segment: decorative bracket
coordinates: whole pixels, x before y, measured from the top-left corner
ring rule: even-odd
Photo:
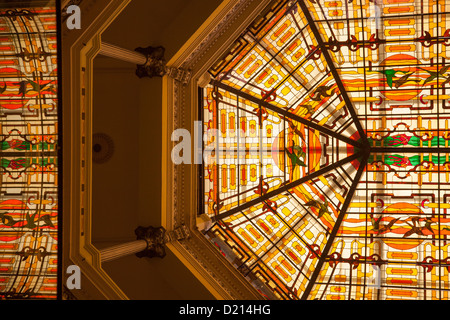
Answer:
[[[173,230],[166,233],[165,242],[165,243],[169,242],[182,240],[186,239],[190,237],[190,233],[188,228],[184,225],[181,226]]]
[[[155,47],[150,46],[145,48],[139,47],[134,50],[144,55],[147,59],[146,63],[142,65],[137,65],[136,74],[139,78],[146,77],[153,77],[157,76],[162,77],[166,75],[184,84],[188,83],[191,77],[191,71],[179,68],[167,67],[166,64],[165,57],[164,59],[165,48],[161,46]]]

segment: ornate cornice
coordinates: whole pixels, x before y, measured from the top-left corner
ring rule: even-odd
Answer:
[[[198,62],[201,57],[207,53],[210,48],[218,39],[222,35],[228,30],[232,24],[239,16],[254,0],[238,0],[225,15],[221,19],[215,26],[207,35],[195,49],[190,54],[182,63],[181,67],[188,69],[192,69]]]

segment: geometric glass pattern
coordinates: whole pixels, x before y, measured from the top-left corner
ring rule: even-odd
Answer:
[[[201,92],[200,112],[203,125],[203,161],[201,179],[201,213],[209,216],[214,223],[204,234],[220,251],[267,299],[342,300],[385,300],[394,299],[449,300],[450,273],[450,112],[450,2],[442,0],[409,0],[359,1],[275,0],[269,5],[209,70],[213,80]]]
[[[55,2],[49,1],[46,7],[22,8],[0,8],[0,162],[0,299],[57,299],[58,283],[58,132],[58,67],[57,16]]]

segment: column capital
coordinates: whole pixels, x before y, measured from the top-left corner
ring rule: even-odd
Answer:
[[[185,84],[189,82],[191,75],[191,71],[179,68],[169,67],[166,66],[166,62],[164,56],[165,48],[161,46],[154,47],[150,46],[145,48],[139,47],[134,50],[140,53],[146,57],[147,61],[143,64],[137,65],[136,74],[139,78],[146,77],[153,77],[157,76],[161,77],[167,75],[172,78]]]
[[[147,243],[147,247],[143,251],[136,253],[136,256],[141,257],[158,257],[163,258],[166,254],[165,248],[165,244],[169,242],[182,240],[190,237],[188,228],[184,225],[183,225],[170,231],[166,231],[163,227],[151,227],[153,226],[145,227],[139,226],[135,231],[138,240],[145,240]]]
[[[147,243],[147,248],[140,252],[136,253],[136,256],[140,257],[158,257],[162,258],[166,255],[164,243],[165,236],[166,230],[162,227],[155,228],[151,226],[145,227],[139,226],[135,231],[136,237],[137,235],[137,240],[145,240]]]

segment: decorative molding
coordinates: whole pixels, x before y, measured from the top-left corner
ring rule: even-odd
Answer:
[[[209,255],[199,255],[202,253],[201,246],[198,241],[190,241],[192,242],[180,244],[190,255],[192,257],[197,260],[202,268],[207,272],[209,277],[215,281],[218,285],[228,296],[227,298],[230,300],[240,300],[238,295],[235,294],[229,287],[228,283],[233,283],[233,281],[228,281],[224,282],[221,278],[225,275],[222,272],[219,278],[218,273],[213,271],[214,264],[215,264],[219,261],[214,259]]]
[[[190,54],[183,62],[181,66],[185,68],[189,68],[197,64],[199,60],[210,48],[217,40],[218,38],[226,32],[237,18],[254,0],[238,0],[225,15],[215,26],[195,49]]]
[[[190,238],[190,233],[189,228],[185,225],[181,225],[181,226],[176,228],[173,230],[166,232],[165,236],[164,241],[165,244],[170,242],[177,241],[185,240]]]
[[[63,118],[63,125],[65,129],[63,137],[63,156],[65,160],[63,170],[63,217],[65,222],[63,226],[63,246],[69,249],[63,251],[63,270],[66,265],[76,264],[80,268],[83,279],[83,288],[89,288],[89,296],[95,299],[129,299],[101,267],[101,258],[100,253],[93,245],[91,239],[91,201],[92,147],[92,104],[93,60],[100,49],[101,42],[100,35],[128,4],[130,0],[94,0],[81,2],[80,8],[83,13],[83,27],[79,30],[62,29],[62,39],[65,44],[62,48],[62,56],[67,58],[62,61],[63,74],[70,76],[63,82],[63,102],[64,107]],[[80,299],[87,296],[79,290],[73,294]]]
[[[191,77],[191,71],[182,68],[166,67],[166,72],[168,76],[180,82],[185,85],[186,84],[188,83]]]
[[[191,78],[187,85],[182,85],[168,77],[164,77],[163,86],[163,171],[167,175],[163,177],[162,216],[163,225],[168,229],[174,228],[182,224],[188,225],[191,231],[191,236],[189,240],[172,243],[169,247],[179,258],[218,299],[263,299],[258,292],[220,253],[206,237],[198,231],[196,226],[197,204],[198,166],[192,164],[173,165],[170,154],[173,144],[170,140],[170,133],[176,128],[184,128],[193,132],[194,122],[198,116],[198,87],[199,83],[205,82],[207,69],[227,50],[237,37],[271,0],[258,1],[252,0],[226,0],[167,64],[173,68],[181,68],[191,71]]]

